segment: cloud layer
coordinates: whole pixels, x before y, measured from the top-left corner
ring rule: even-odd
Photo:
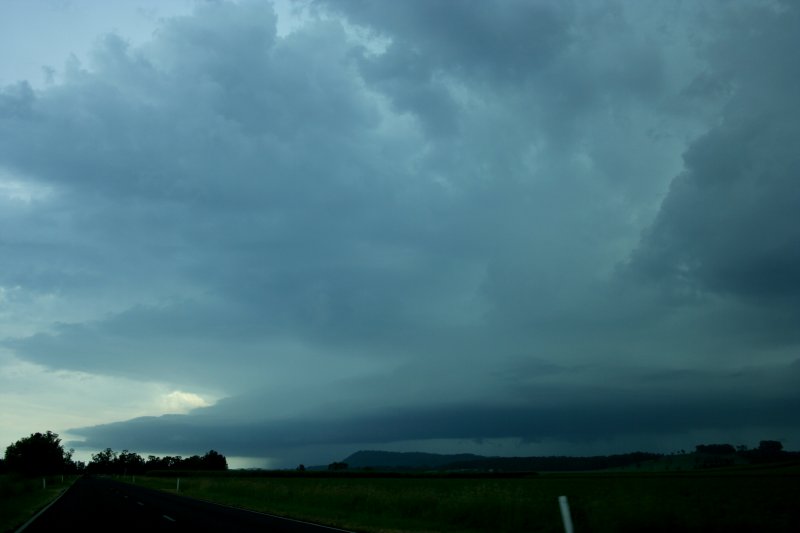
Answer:
[[[759,425],[796,431],[790,416],[798,398],[780,374],[796,375],[800,232],[792,220],[800,199],[796,95],[800,74],[787,51],[796,49],[798,9],[791,3],[678,6],[604,2],[317,2],[304,3],[294,31],[280,35],[273,6],[258,2],[200,4],[189,16],[164,19],[150,41],[134,46],[113,32],[99,39],[87,64],[72,58],[58,72],[59,83],[36,89],[23,80],[0,88],[0,276],[5,312],[21,317],[3,330],[3,343],[17,358],[54,368],[174,385],[184,391],[214,390],[228,399],[185,416],[141,419],[79,430],[90,445],[170,450],[223,433],[237,455],[288,456],[292,447],[436,439],[514,438],[589,441],[611,435],[678,433],[720,427],[732,433]]]

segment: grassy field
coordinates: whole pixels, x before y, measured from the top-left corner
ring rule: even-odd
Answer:
[[[65,476],[62,483],[62,476],[47,476],[46,489],[42,489],[42,478],[29,479],[13,475],[0,475],[0,531],[4,532],[13,531],[33,516],[42,508],[55,498],[74,481],[75,476]]]
[[[181,494],[275,514],[310,520],[357,531],[382,532],[480,532],[563,531],[557,500],[559,495],[568,495],[576,532],[689,531],[717,532],[760,531],[800,531],[800,466],[778,468],[737,468],[708,472],[676,473],[638,473],[546,474],[529,478],[436,478],[268,477],[238,476],[189,477],[181,479]],[[137,478],[135,483],[174,492],[175,478]]]

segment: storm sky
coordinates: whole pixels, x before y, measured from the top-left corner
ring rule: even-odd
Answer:
[[[83,454],[105,447],[183,456],[215,449],[247,465],[327,464],[359,449],[471,452],[492,455],[600,454],[641,450],[668,452],[708,441],[756,445],[760,439],[776,439],[792,450],[800,443],[800,104],[800,4],[791,0],[615,1],[610,0],[198,1],[3,0],[0,4],[0,424],[2,446],[35,431],[55,430]]]

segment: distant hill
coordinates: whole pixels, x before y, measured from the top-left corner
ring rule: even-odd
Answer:
[[[642,452],[595,456],[539,456],[517,457],[489,457],[473,454],[440,454],[417,452],[395,452],[368,450],[359,451],[338,462],[328,466],[310,467],[309,470],[358,470],[369,469],[381,471],[427,471],[434,470],[450,472],[501,473],[554,472],[609,470],[614,471],[674,471],[729,467],[753,464],[785,464],[800,462],[800,451],[792,452],[783,450],[781,441],[762,440],[758,448],[750,449],[744,446],[735,447],[729,444],[701,444],[696,446],[696,451],[688,453],[684,451],[667,455],[663,454]]]
[[[471,454],[439,454],[416,452],[362,451],[358,451],[342,460],[350,468],[406,469],[414,469],[423,470],[440,469],[451,463],[482,460],[487,458],[479,455]]]
[[[438,454],[414,452],[359,451],[342,460],[351,469],[360,469],[369,468],[385,470],[464,470],[510,472],[551,471],[577,471],[622,468],[658,459],[660,454],[637,452],[617,455],[586,457],[553,456],[541,457],[488,457],[472,454]]]
[[[601,456],[575,457],[571,456],[515,457],[492,457],[466,461],[459,461],[448,464],[446,468],[450,470],[475,470],[505,472],[558,471],[579,471],[602,470],[637,465],[660,458],[660,454],[640,452],[634,452],[625,454]]]

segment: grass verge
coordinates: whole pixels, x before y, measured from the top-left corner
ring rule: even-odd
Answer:
[[[77,476],[64,476],[62,482],[62,476],[46,476],[46,488],[42,488],[42,478],[27,478],[11,474],[8,475],[0,475],[0,529],[3,533],[14,531],[32,517],[41,509],[53,500],[64,490],[74,482]]]
[[[181,494],[234,506],[331,525],[351,530],[387,533],[410,532],[474,532],[563,531],[557,501],[559,495],[568,495],[576,530],[602,532],[649,531],[734,531],[800,531],[800,470],[785,469],[669,474],[546,474],[531,478],[452,479],[434,478],[391,478],[311,477],[194,476],[181,479]],[[171,492],[175,492],[176,478],[137,477],[135,483]]]

